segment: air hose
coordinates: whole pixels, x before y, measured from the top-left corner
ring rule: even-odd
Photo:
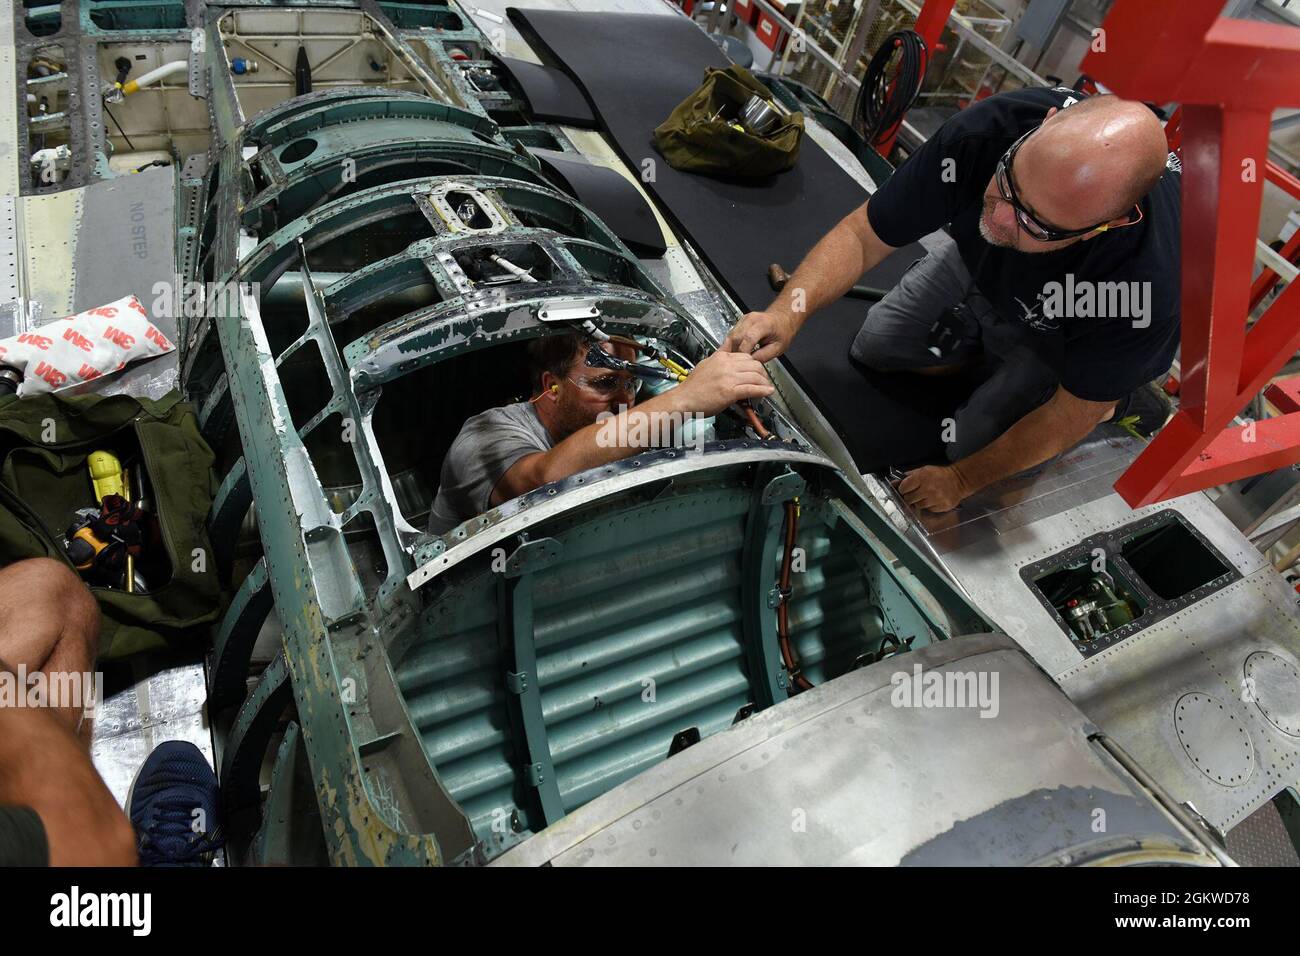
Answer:
[[[919,94],[928,63],[928,50],[922,37],[913,30],[902,30],[889,35],[871,60],[858,93],[853,114],[863,136],[874,146],[888,142],[896,133],[906,113],[914,104]],[[890,67],[897,51],[899,55],[897,66],[890,77]]]
[[[777,608],[777,631],[780,650],[784,665],[798,691],[810,690],[814,685],[803,676],[791,645],[788,626],[788,607],[791,595],[790,579],[799,513],[797,498],[786,502],[785,541],[779,583],[780,602]]]

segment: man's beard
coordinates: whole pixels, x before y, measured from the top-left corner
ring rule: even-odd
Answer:
[[[561,441],[578,431],[598,421],[598,415],[589,411],[586,407],[576,403],[572,406],[561,408],[557,423],[557,431],[561,433],[553,436],[556,442]],[[616,415],[622,408],[631,406],[618,405],[612,410]]]
[[[1009,248],[1017,248],[1014,241],[1006,241],[994,235],[988,227],[986,220],[996,206],[996,201],[986,199],[984,203],[983,208],[978,224],[979,234],[985,242],[996,247]]]

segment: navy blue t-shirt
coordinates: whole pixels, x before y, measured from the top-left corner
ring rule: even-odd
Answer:
[[[999,159],[1019,136],[1038,126],[1052,107],[1067,108],[1085,95],[1066,88],[1020,90],[991,96],[954,115],[890,177],[868,202],[868,218],[877,235],[890,246],[902,247],[946,225],[978,289],[1004,317],[1018,319],[1042,335],[1035,351],[1060,372],[1061,385],[1074,396],[1090,401],[1112,401],[1167,373],[1179,343],[1180,273],[1180,173],[1176,158],[1141,203],[1142,222],[1112,230],[1053,252],[1027,253],[987,243],[978,233],[983,197]]]

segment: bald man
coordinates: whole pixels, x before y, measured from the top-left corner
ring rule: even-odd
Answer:
[[[935,232],[928,256],[914,263],[893,290],[871,309],[849,352],[868,368],[940,374],[973,365],[980,383],[942,431],[948,463],[910,471],[898,487],[909,503],[935,512],[947,511],[981,488],[1049,460],[1077,443],[1102,421],[1124,415],[1144,399],[1150,407],[1148,383],[1166,374],[1179,342],[1179,172],[1157,117],[1143,104],[1062,89],[1025,89],[990,97],[953,116],[862,206],[846,217],[814,247],[769,309],[742,316],[723,347],[767,361],[781,354],[812,313],[843,295],[863,274],[899,248]]]

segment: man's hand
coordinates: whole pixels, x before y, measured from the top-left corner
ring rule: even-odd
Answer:
[[[760,361],[748,353],[719,350],[698,363],[683,383],[666,394],[673,396],[674,404],[684,411],[713,415],[741,400],[765,397],[773,393],[774,389]]]
[[[723,351],[753,356],[758,362],[765,362],[776,358],[787,350],[799,327],[796,321],[783,313],[774,311],[746,313],[733,327],[722,346]]]
[[[908,472],[898,486],[898,490],[908,504],[934,512],[945,512],[951,510],[972,493],[968,488],[959,470],[952,466],[925,466]]]

